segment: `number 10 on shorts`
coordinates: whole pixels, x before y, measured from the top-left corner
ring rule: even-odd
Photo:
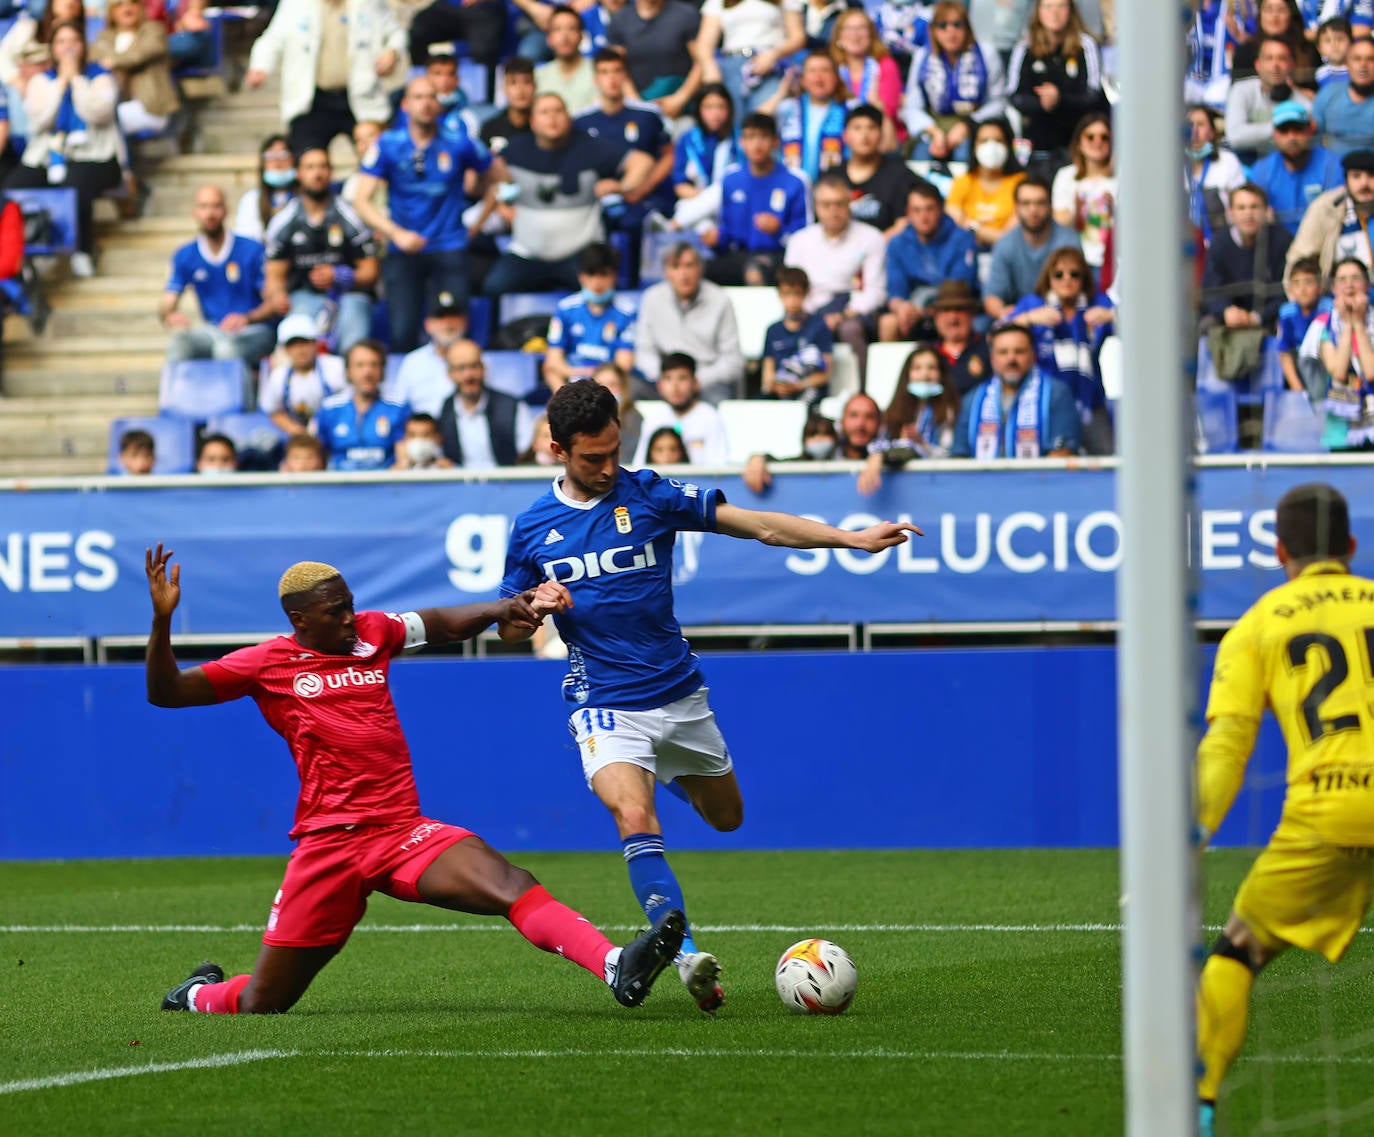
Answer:
[[[580,712],[585,732],[591,734],[595,730],[609,732],[615,730],[615,719],[613,711],[604,709],[584,709]]]

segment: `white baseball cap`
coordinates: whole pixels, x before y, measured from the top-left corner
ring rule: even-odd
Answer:
[[[315,320],[307,315],[297,313],[288,316],[282,320],[278,327],[277,334],[277,342],[279,346],[285,345],[293,340],[306,340],[317,341],[319,337],[319,331]]]

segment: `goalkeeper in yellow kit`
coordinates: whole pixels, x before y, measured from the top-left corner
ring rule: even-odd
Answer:
[[[1205,838],[1218,828],[1240,788],[1266,705],[1273,710],[1288,750],[1287,785],[1281,821],[1240,888],[1231,913],[1202,970],[1197,995],[1200,1118],[1203,1137],[1211,1137],[1215,1101],[1221,1081],[1243,1045],[1253,977],[1291,944],[1320,953],[1335,963],[1345,953],[1369,907],[1374,876],[1374,581],[1352,575],[1348,566],[1355,549],[1346,500],[1330,486],[1313,483],[1291,489],[1277,505],[1277,554],[1288,581],[1264,595],[1223,638],[1217,655],[1207,709],[1208,728],[1198,754],[1198,817]]]

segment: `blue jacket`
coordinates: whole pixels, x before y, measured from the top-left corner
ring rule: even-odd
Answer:
[[[942,280],[963,280],[978,288],[975,240],[971,232],[962,228],[946,215],[930,241],[922,241],[909,225],[889,242],[886,259],[889,298],[908,299],[915,289],[926,286],[937,287]]]

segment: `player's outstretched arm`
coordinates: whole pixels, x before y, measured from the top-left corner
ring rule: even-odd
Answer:
[[[1226,816],[1243,782],[1246,768],[1256,740],[1260,724],[1259,720],[1248,716],[1225,714],[1212,719],[1198,749],[1197,796],[1197,818],[1205,841],[1214,833]]]
[[[452,643],[472,638],[495,622],[501,628],[503,640],[507,638],[504,629],[509,627],[523,633],[519,638],[532,635],[546,614],[564,606],[561,599],[551,592],[538,601],[541,592],[536,589],[489,603],[423,609],[418,612],[425,625],[427,641],[431,644]]]
[[[573,607],[572,597],[565,585],[545,580],[536,588],[511,599],[524,601],[525,606],[519,618],[512,618],[498,621],[498,633],[503,642],[520,642],[531,638],[546,616]]]
[[[153,609],[153,621],[145,656],[147,695],[150,704],[162,707],[176,707],[210,705],[219,700],[202,667],[180,670],[175,657],[170,638],[171,618],[180,600],[180,564],[173,566],[168,574],[168,565],[173,554],[159,543],[154,550],[145,548],[145,563]]]
[[[765,544],[795,548],[853,548],[873,553],[907,542],[909,533],[923,535],[923,531],[911,523],[883,521],[864,530],[854,531],[842,530],[826,524],[786,513],[748,510],[723,502],[716,509],[717,531],[734,537],[758,540]]]

